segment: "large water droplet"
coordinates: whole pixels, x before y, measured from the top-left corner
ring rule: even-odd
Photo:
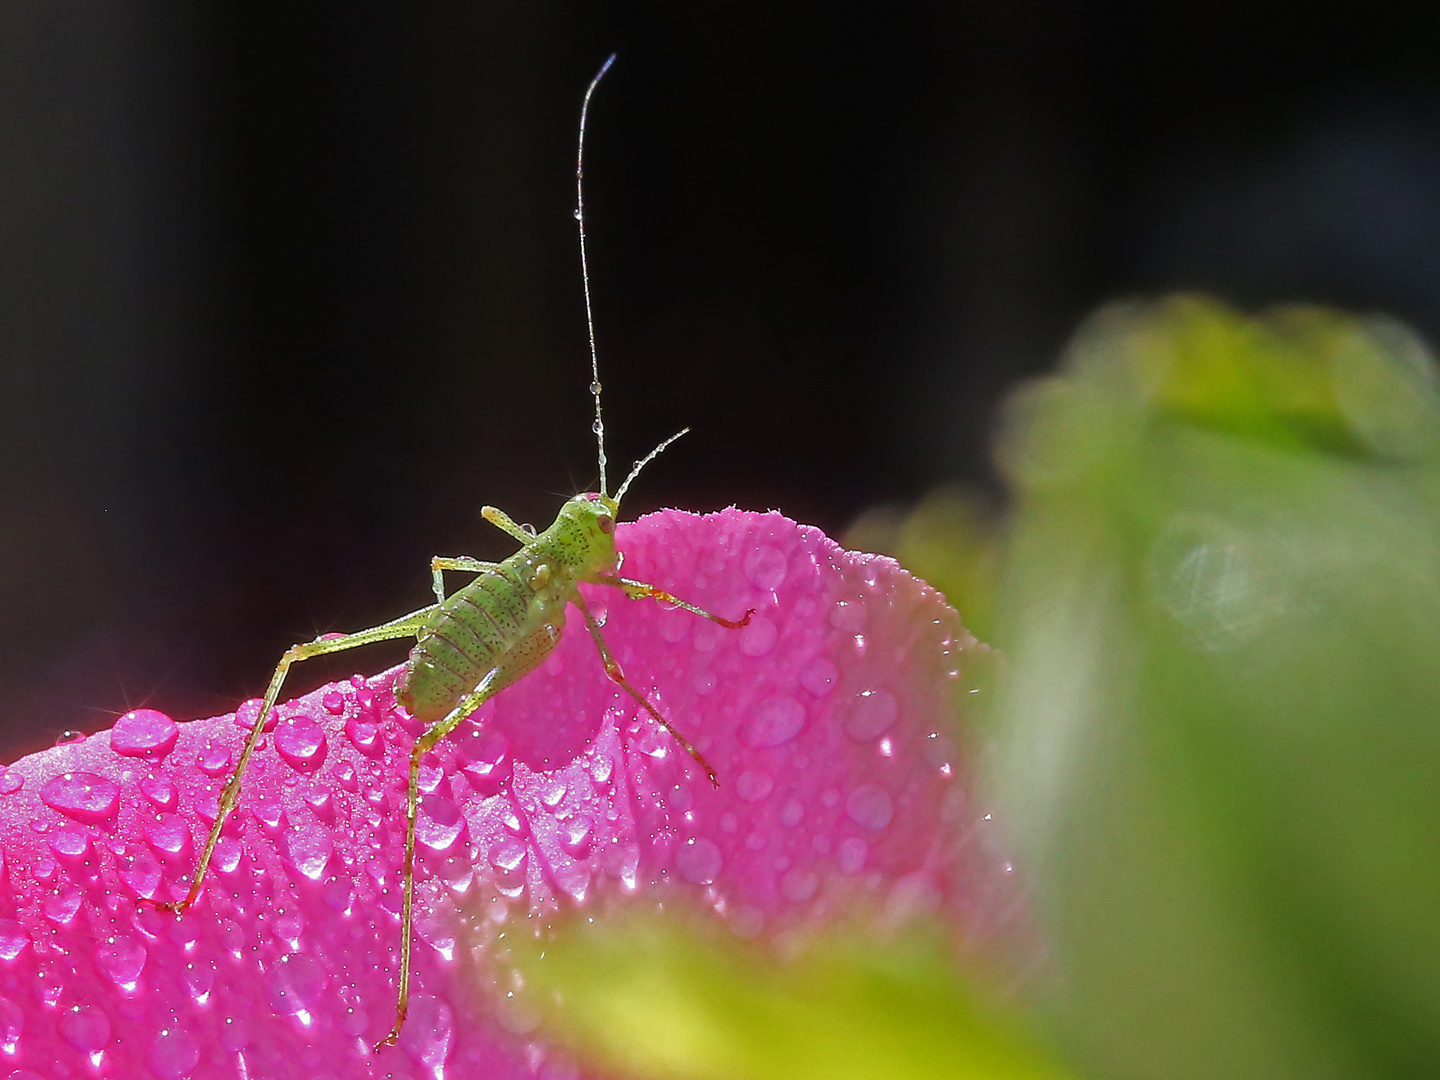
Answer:
[[[805,811],[804,805],[797,799],[792,797],[785,802],[780,811],[779,816],[780,823],[787,828],[795,827],[804,819]]]
[[[495,868],[503,871],[512,872],[518,870],[525,859],[527,852],[526,845],[517,839],[506,837],[492,848],[489,855],[489,860]]]
[[[30,942],[28,934],[19,922],[12,919],[0,918],[0,961],[9,962],[14,960]]]
[[[157,760],[167,755],[175,746],[178,736],[178,725],[167,714],[151,709],[138,709],[121,716],[116,722],[111,732],[111,748],[117,753],[127,756],[151,756]]]
[[[813,871],[796,867],[787,872],[782,879],[780,886],[782,894],[790,901],[798,903],[807,901],[813,897],[818,889],[819,878]]]
[[[215,973],[213,968],[207,964],[188,963],[180,973],[180,984],[182,988],[192,999],[199,1001],[205,998],[211,990],[214,982]]]
[[[157,820],[147,823],[144,829],[145,837],[153,849],[163,857],[175,858],[183,854],[189,843],[189,829],[184,819],[175,814],[160,814]]]
[[[585,815],[578,816],[562,823],[560,829],[560,842],[563,850],[572,856],[578,858],[582,857],[589,851],[593,824],[591,817]]]
[[[416,822],[416,839],[434,851],[444,851],[452,845],[464,829],[465,820],[458,806],[443,794],[425,795],[421,800]]]
[[[225,1018],[219,1032],[219,1041],[222,1048],[229,1053],[237,1053],[247,1048],[250,1043],[250,1034],[249,1023],[244,1016]],[[359,1032],[346,1032],[353,1035]]]
[[[898,711],[898,704],[893,694],[885,689],[863,690],[851,703],[850,711],[844,722],[845,732],[856,742],[865,742],[873,740],[889,729],[895,722]]]
[[[156,806],[163,810],[173,810],[177,802],[177,792],[175,786],[167,777],[148,777],[140,782],[140,788],[145,797]]]
[[[69,1045],[84,1054],[93,1054],[104,1049],[110,1041],[111,1027],[109,1019],[103,1010],[93,1005],[75,1005],[61,1015],[58,1026],[61,1035]]]
[[[322,697],[322,705],[330,714],[339,716],[345,709],[345,700],[343,695],[339,690],[332,689],[325,692]]]
[[[314,770],[324,761],[326,746],[326,737],[323,729],[317,720],[307,714],[302,713],[288,717],[277,724],[275,735],[275,746],[283,758],[296,770]]]
[[[835,664],[826,657],[816,657],[808,663],[799,676],[801,684],[804,688],[817,697],[823,697],[831,691],[838,681],[839,673]]]
[[[511,776],[513,767],[508,741],[503,733],[492,729],[484,729],[472,733],[471,737],[461,740],[460,753],[462,770],[480,794],[487,796],[496,794],[505,780]]]
[[[856,596],[838,600],[831,609],[829,619],[831,626],[840,631],[853,634],[862,631],[869,617],[863,600]]]
[[[248,731],[252,729],[263,705],[262,698],[252,698],[242,703],[237,710],[233,721],[235,725]],[[266,720],[263,730],[267,732],[272,731],[278,718],[273,707]]]
[[[312,881],[319,881],[324,875],[333,851],[333,843],[327,830],[315,823],[305,823],[291,828],[285,835],[286,858],[291,867]]]
[[[114,782],[91,772],[67,772],[51,779],[41,788],[40,797],[46,805],[79,821],[96,824],[113,816],[118,808],[119,788]]]
[[[200,1047],[194,1038],[181,1028],[173,1025],[160,1030],[151,1045],[146,1058],[146,1062],[151,1071],[162,1080],[183,1080],[191,1075],[199,1063]]]
[[[859,837],[848,837],[841,841],[837,849],[837,861],[842,871],[847,874],[855,874],[864,868],[868,855],[868,843]]]
[[[126,886],[140,898],[153,899],[161,881],[163,874],[160,864],[149,850],[137,846],[129,850],[126,855],[118,859],[119,875]]]
[[[745,655],[751,657],[760,657],[766,655],[772,651],[778,639],[778,630],[772,621],[763,616],[755,616],[740,632],[740,651]]]
[[[327,982],[326,970],[316,958],[303,953],[291,953],[280,958],[265,974],[265,982],[268,998],[275,1011],[282,1015],[291,1015],[303,1011],[313,1011]]]
[[[72,885],[65,885],[46,899],[42,906],[46,918],[60,927],[69,925],[74,919],[80,908],[82,901],[82,892]]]
[[[886,790],[874,784],[862,784],[852,791],[845,803],[846,812],[852,821],[871,831],[881,831],[892,821],[894,811],[892,798]]]
[[[101,942],[96,951],[96,966],[100,973],[117,985],[127,990],[133,988],[145,966],[147,955],[145,947],[137,941],[124,935],[116,935]]]
[[[795,737],[803,729],[806,719],[806,710],[798,701],[788,696],[781,695],[766,699],[757,705],[742,725],[739,734],[740,741],[751,749],[761,749],[780,745]]]
[[[196,765],[201,771],[212,777],[217,777],[229,771],[231,762],[231,754],[228,748],[213,744],[207,744],[197,755]]]
[[[24,782],[24,777],[18,772],[7,767],[0,770],[0,795],[8,795],[20,790]]]
[[[711,840],[704,838],[692,838],[682,846],[676,856],[676,865],[681,877],[694,884],[709,885],[713,882],[723,866],[723,856],[717,845]]]
[[[742,565],[747,579],[757,588],[770,591],[777,589],[784,582],[787,572],[787,559],[784,553],[772,545],[764,544],[750,550],[744,558]]]
[[[56,830],[48,840],[49,846],[56,854],[69,861],[77,861],[84,858],[90,849],[90,839],[88,834],[80,829],[72,826],[65,826]]]
[[[380,726],[373,721],[356,716],[347,720],[345,727],[346,735],[355,747],[363,754],[374,757],[382,756],[384,752],[384,742],[380,735]]]
[[[400,1045],[416,1063],[427,1069],[435,1080],[444,1080],[445,1065],[454,1048],[455,1037],[453,1013],[448,1004],[434,995],[420,992],[411,997],[409,1013],[400,1040]]]
[[[15,1054],[20,1037],[23,1033],[25,1025],[25,1016],[23,1010],[8,998],[0,997],[0,1049],[9,1054]]]
[[[549,810],[555,810],[563,800],[567,791],[567,783],[553,775],[544,778],[540,783],[538,792],[542,804]]]

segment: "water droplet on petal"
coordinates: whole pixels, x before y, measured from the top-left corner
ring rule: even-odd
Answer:
[[[832,627],[843,632],[853,634],[863,630],[868,617],[864,602],[857,596],[836,601],[830,612],[829,621]]]
[[[139,898],[153,899],[161,881],[163,874],[160,864],[149,850],[137,846],[130,849],[126,855],[117,860],[119,867],[118,872],[123,883]]]
[[[91,772],[67,772],[51,779],[41,788],[40,797],[46,805],[81,822],[97,823],[112,817],[118,808],[119,788],[114,782]]]
[[[528,852],[525,844],[516,839],[507,837],[503,839],[490,850],[489,859],[494,867],[503,871],[514,872],[521,866]]]
[[[96,966],[100,973],[124,990],[133,988],[145,966],[147,955],[145,947],[137,941],[122,935],[117,935],[104,940],[96,950]]]
[[[270,1003],[276,1012],[282,1015],[292,1015],[301,1011],[313,1011],[327,983],[325,968],[317,959],[305,953],[291,953],[280,958],[265,974],[265,984]]]
[[[757,770],[747,770],[736,779],[735,786],[736,793],[741,800],[747,802],[757,802],[767,797],[773,788],[773,779],[769,773]]]
[[[53,745],[57,747],[76,744],[86,741],[87,735],[81,731],[68,729],[61,732]]]
[[[179,731],[177,723],[164,713],[150,709],[138,709],[121,716],[111,730],[110,745],[115,752],[127,756],[150,756],[157,760],[167,755],[175,746]]]
[[[93,1005],[75,1005],[61,1015],[58,1026],[61,1035],[70,1046],[84,1054],[92,1054],[104,1049],[110,1043],[111,1027],[109,1019],[103,1010]]]
[[[9,962],[14,960],[30,942],[28,934],[17,920],[0,918],[0,961]]]
[[[676,857],[676,865],[681,877],[694,884],[709,885],[713,882],[723,866],[723,856],[717,845],[711,840],[704,838],[692,838],[681,847]]]
[[[818,889],[819,881],[818,876],[810,870],[795,868],[785,874],[780,883],[781,892],[787,899],[797,903],[805,902],[812,898]]]
[[[0,772],[0,794],[6,795],[15,793],[23,786],[24,778],[19,772],[9,768],[2,768]]]
[[[153,849],[163,857],[177,857],[184,853],[188,845],[190,837],[188,827],[184,819],[178,815],[166,813],[159,816],[157,820],[147,823],[144,829],[145,837]]]
[[[313,822],[291,828],[285,835],[286,857],[291,867],[312,881],[319,881],[324,875],[333,852],[333,843],[327,830]]]
[[[443,1080],[446,1063],[454,1048],[455,1037],[453,1013],[448,1004],[434,995],[426,993],[412,994],[409,1011],[399,1044],[414,1061],[428,1069],[435,1080]]]
[[[863,690],[851,704],[850,712],[844,722],[844,728],[848,736],[858,742],[866,742],[874,739],[889,729],[895,722],[898,711],[898,704],[893,694],[885,689]]]
[[[8,998],[0,997],[0,1049],[9,1054],[15,1054],[20,1037],[23,1033],[25,1025],[25,1015],[21,1008]]]
[[[838,681],[839,676],[838,667],[826,657],[816,657],[803,669],[799,677],[802,686],[816,697],[823,697],[831,691]]]
[[[416,839],[434,851],[444,851],[452,845],[464,829],[465,820],[458,806],[450,799],[442,795],[426,795],[421,799],[416,821]]]
[[[384,755],[384,743],[380,736],[380,729],[378,723],[356,716],[347,720],[345,727],[346,735],[355,747],[363,754],[374,757]]]
[[[787,828],[796,826],[803,820],[805,812],[803,804],[797,798],[789,798],[782,807],[779,816],[780,823]]]
[[[191,1075],[199,1063],[201,1049],[195,1039],[182,1029],[172,1026],[160,1030],[151,1045],[146,1058],[146,1062],[151,1071],[162,1080],[183,1080]]]
[[[146,777],[139,785],[142,792],[149,801],[162,810],[173,810],[177,800],[177,792],[174,784],[168,779],[164,777]]]
[[[216,777],[225,773],[230,769],[231,755],[229,749],[219,745],[209,744],[198,753],[196,763],[198,768],[209,776]]]
[[[855,874],[864,868],[868,854],[868,846],[865,840],[858,837],[848,837],[841,841],[837,850],[837,860],[842,871],[847,874]]]
[[[69,925],[74,919],[81,906],[82,895],[79,889],[73,886],[67,885],[46,899],[42,907],[46,918],[57,925],[62,926]]]
[[[774,623],[763,616],[756,616],[740,631],[740,651],[745,655],[751,657],[765,656],[773,650],[778,638],[778,631]]]
[[[333,715],[339,715],[344,711],[345,703],[343,694],[337,690],[332,689],[325,692],[322,697],[322,706]]]
[[[90,849],[90,839],[88,834],[80,829],[68,825],[56,830],[48,842],[51,849],[58,855],[67,860],[76,860],[83,859]]]
[[[219,1034],[219,1041],[222,1048],[229,1053],[237,1053],[247,1048],[250,1043],[250,1034],[248,1021],[243,1017],[227,1017],[222,1024]],[[360,1033],[354,1032],[346,1034],[356,1035]]]
[[[294,768],[300,770],[311,770],[318,767],[324,760],[326,747],[325,733],[319,722],[307,714],[301,713],[286,718],[277,725],[274,738],[276,748],[284,759]]]
[[[806,720],[806,710],[798,701],[788,696],[781,695],[766,699],[758,704],[742,724],[739,734],[740,741],[750,749],[761,749],[780,745],[795,737],[804,727]]]
[[[562,823],[560,830],[560,842],[563,849],[574,858],[582,858],[588,851],[591,843],[592,819],[586,815],[580,815]]]
[[[563,800],[567,790],[567,784],[553,775],[542,780],[539,789],[540,800],[545,807],[550,810],[556,809]]]
[[[847,815],[857,824],[872,831],[881,831],[892,821],[894,811],[892,798],[886,790],[874,784],[864,784],[857,787],[846,800],[845,806]]]
[[[184,991],[193,999],[199,1001],[208,995],[213,986],[215,974],[214,969],[206,964],[188,963],[180,975],[180,983]]]
[[[770,591],[776,590],[784,582],[787,572],[787,559],[784,553],[772,545],[764,544],[750,550],[743,559],[743,570],[749,582],[757,588]]]

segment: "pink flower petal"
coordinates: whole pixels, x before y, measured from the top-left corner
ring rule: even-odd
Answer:
[[[1005,908],[1003,866],[989,854],[967,797],[952,731],[962,665],[981,651],[937,594],[884,558],[844,552],[820,533],[777,515],[729,511],[704,517],[668,510],[619,529],[625,574],[653,582],[727,618],[758,610],[740,632],[599,587],[585,590],[608,613],[604,633],[631,680],[705,753],[721,777],[718,791],[677,744],[607,678],[577,617],[545,666],[502,694],[439,746],[421,771],[415,964],[410,1018],[399,1046],[373,1054],[369,1046],[391,1026],[398,950],[405,763],[417,725],[393,703],[394,672],[325,687],[283,707],[266,750],[255,755],[198,905],[179,920],[139,900],[180,897],[245,734],[232,715],[171,727],[151,711],[113,733],[50,749],[13,765],[0,789],[0,1068],[159,1078],[489,1077],[580,1074],[537,1039],[537,1011],[513,990],[498,962],[505,932],[531,933],[538,918],[582,903],[601,914],[611,902],[685,897],[707,906],[746,938],[812,927],[859,900],[893,918],[942,909],[963,932]]]

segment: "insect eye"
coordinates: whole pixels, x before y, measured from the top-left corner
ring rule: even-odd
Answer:
[[[601,533],[609,534],[613,532],[615,523],[613,518],[608,515],[599,515],[596,520]]]

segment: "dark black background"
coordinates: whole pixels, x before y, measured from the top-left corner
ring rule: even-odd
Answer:
[[[1245,4],[894,3],[853,8],[804,3],[188,3],[11,0],[0,11],[0,749],[8,757],[146,702],[183,718],[223,710],[260,689],[284,646],[322,630],[359,628],[426,602],[432,553],[507,554],[509,542],[477,519],[483,501],[544,526],[561,497],[595,482],[582,302],[572,216],[574,131],[583,88],[608,51],[621,54],[592,111],[587,199],[612,462],[626,463],[684,423],[696,429],[650,470],[626,504],[627,517],[662,505],[775,507],[835,532],[867,505],[911,499],[945,479],[990,483],[988,432],[1004,388],[1051,363],[1078,318],[1113,296],[1203,286],[1245,305],[1298,297],[1392,310],[1440,334],[1440,33],[1370,3],[1345,12]],[[399,647],[340,664],[372,671],[404,655]]]

